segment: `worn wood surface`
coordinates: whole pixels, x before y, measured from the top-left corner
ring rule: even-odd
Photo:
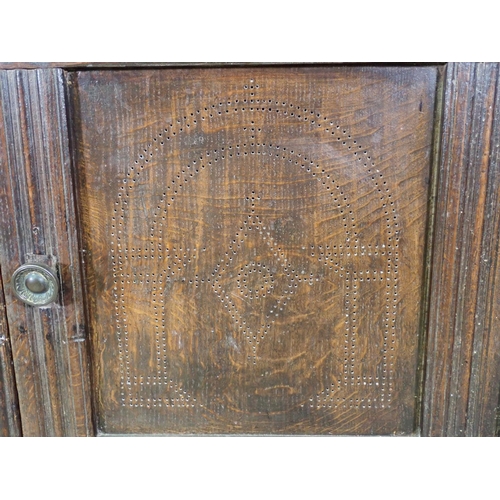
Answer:
[[[93,433],[90,403],[89,366],[86,343],[77,237],[78,226],[75,218],[62,70],[35,70],[31,71],[0,71],[0,162],[2,183],[0,183],[0,261],[5,289],[5,298],[24,435],[87,435]],[[55,266],[60,276],[62,288],[57,302],[42,308],[27,306],[13,297],[9,279],[20,264],[37,261]]]
[[[498,207],[499,185],[499,147],[500,137],[498,64],[471,64],[462,63],[448,65],[445,93],[438,191],[434,236],[427,364],[423,419],[423,434],[428,435],[494,435],[496,410],[500,392],[500,354],[499,301],[500,293],[498,273],[499,211]]]
[[[69,77],[88,306],[90,311],[98,427],[101,433],[263,433],[414,434],[419,390],[417,372],[423,289],[425,236],[437,74],[435,67],[393,68],[319,67],[299,68],[228,68],[74,72]]]
[[[498,433],[495,420],[500,413],[500,250],[499,246],[500,238],[500,78],[499,67],[497,63],[493,72],[496,77],[495,100],[491,114],[487,115],[486,126],[487,135],[491,133],[489,145],[483,153],[482,168],[487,171],[487,178],[484,199],[484,220],[482,230],[478,286],[475,314],[473,351],[468,405],[466,435],[471,436],[492,436]],[[489,98],[486,105],[491,106]]]
[[[143,68],[206,67],[241,67],[264,66],[312,66],[325,65],[325,63],[317,62],[228,62],[0,62],[0,69],[45,69],[58,68],[71,71],[89,69],[113,69],[122,68],[126,69],[134,68],[138,69]],[[432,63],[368,63],[334,62],[331,61],[326,64],[331,66],[334,64],[338,66],[384,66],[388,67],[415,66],[428,66]],[[444,63],[435,62],[434,65],[443,65]]]
[[[88,69],[133,68],[141,68],[152,67],[156,68],[167,67],[183,67],[216,66],[247,66],[278,65],[281,63],[263,62],[265,63],[237,62],[181,62],[86,62],[0,62],[0,69],[46,69],[57,68],[69,70]],[[304,64],[313,65],[319,63],[301,63]]]
[[[85,435],[94,433],[89,393],[89,373],[77,239],[80,230],[86,263],[89,310],[92,324],[96,411],[100,433],[315,433],[378,434],[418,432],[419,405],[418,345],[426,342],[417,325],[429,325],[425,352],[420,353],[426,376],[421,422],[423,435],[495,435],[500,395],[499,154],[500,138],[498,64],[449,64],[445,85],[435,218],[429,218],[433,192],[428,186],[437,69],[430,67],[330,67],[206,68],[90,71],[88,63],[77,63],[69,73],[75,152],[69,152],[62,74],[51,62],[43,71],[0,71],[0,218],[0,260],[7,307],[0,306],[0,435],[21,435],[15,377],[25,435]],[[64,281],[62,301],[47,308],[33,310],[12,298],[10,276],[18,265],[43,255],[58,265]],[[374,183],[366,169],[381,174],[398,219],[397,273],[389,274],[388,235]],[[382,271],[396,295],[394,352],[383,313],[388,293],[359,271]],[[424,284],[425,222],[433,223],[429,293]],[[75,220],[70,155],[76,154],[81,225]],[[371,161],[354,162],[354,140]],[[385,255],[366,250],[368,245],[386,245]],[[259,110],[256,100],[270,100],[271,112]],[[333,181],[344,194],[332,205]]]
[[[18,436],[22,435],[17,397],[17,393],[10,341],[8,327],[3,290],[2,280],[0,274],[0,436],[4,437],[9,436]]]

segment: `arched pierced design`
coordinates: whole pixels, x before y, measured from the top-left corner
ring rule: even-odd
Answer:
[[[278,412],[289,407],[390,407],[398,291],[399,223],[395,205],[387,184],[368,153],[347,130],[319,113],[301,106],[259,97],[258,85],[250,81],[243,96],[182,113],[150,142],[128,171],[117,196],[112,223],[112,254],[115,312],[121,372],[121,399],[123,406],[160,407],[196,407],[230,404],[246,411],[255,412],[264,405]],[[298,124],[307,132],[303,144],[275,144],[265,140],[268,127],[291,126]],[[243,398],[237,401],[224,392],[230,378],[239,377]],[[152,210],[140,209],[145,191],[157,201]],[[142,295],[149,289],[150,303],[134,304],[135,289]],[[226,246],[211,247],[212,234],[225,235]],[[320,349],[308,350],[310,336],[318,336]],[[138,213],[147,218],[148,235],[137,221]],[[361,318],[359,307],[372,311]],[[132,342],[141,349],[129,349]],[[235,129],[227,134],[228,123]],[[173,151],[186,151],[175,157]]]

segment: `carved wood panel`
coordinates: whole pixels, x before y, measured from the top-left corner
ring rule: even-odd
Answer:
[[[434,67],[387,68],[385,67],[226,68],[75,72],[69,78],[83,253],[85,257],[86,292],[93,343],[93,366],[98,426],[101,433],[260,433],[409,434],[415,431],[420,393],[419,370],[425,245],[437,73]]]

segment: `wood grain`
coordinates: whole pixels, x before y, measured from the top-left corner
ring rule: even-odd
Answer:
[[[4,437],[8,436],[15,437],[22,435],[17,396],[17,392],[10,342],[3,290],[2,280],[0,274],[0,436]]]
[[[133,68],[138,69],[152,68],[199,67],[240,67],[285,66],[324,66],[325,62],[271,62],[266,62],[0,62],[0,70],[17,69],[64,69],[69,71],[89,69],[129,69]],[[400,67],[409,66],[414,67],[434,65],[442,65],[445,63],[420,63],[416,62],[412,63],[368,63],[334,62],[330,61],[327,65],[384,67]]]
[[[435,68],[316,67],[179,69],[75,72],[69,74],[79,205],[93,351],[98,428],[101,433],[413,434],[416,430],[418,364],[423,288],[425,237],[437,75]]]
[[[77,435],[93,434],[89,388],[89,365],[86,346],[86,332],[83,311],[81,282],[67,129],[62,70],[0,71],[0,154],[2,183],[0,189],[0,260],[5,288],[6,305],[24,435],[30,436]],[[10,285],[10,278],[15,269],[24,262],[41,262],[56,267],[62,284],[59,300],[47,307],[35,308],[25,305],[14,298]]]
[[[466,432],[467,436],[496,436],[496,420],[500,407],[500,252],[499,248],[500,234],[500,90],[499,65],[497,63],[494,73],[496,72],[495,99],[491,113],[486,116],[485,126],[489,141],[480,159],[482,170],[487,172],[485,191],[483,208],[484,214],[479,262],[477,298],[474,316],[474,338],[472,351],[471,370]],[[489,98],[485,103],[486,106],[492,106]],[[485,71],[479,66],[477,72]]]
[[[423,428],[424,435],[493,435],[495,431],[495,413],[500,392],[500,377],[498,307],[499,286],[498,277],[498,243],[500,235],[498,221],[498,150],[499,136],[498,101],[498,64],[448,64],[441,144],[441,156],[434,236],[427,364]]]
[[[436,67],[309,66],[261,67],[204,63],[173,69],[116,63],[96,63],[102,71],[89,71],[93,63],[3,63],[0,90],[0,223],[0,260],[6,300],[0,294],[0,435],[21,435],[20,410],[25,435],[93,435],[93,418],[98,418],[99,433],[281,433],[410,434],[418,431],[421,418],[423,435],[496,435],[500,391],[499,186],[500,103],[498,64],[448,64],[441,120],[435,120]],[[398,227],[398,280],[388,279],[396,296],[394,359],[382,353],[392,342],[383,312],[388,294],[380,282],[367,281],[366,271],[388,271],[388,237],[372,177],[349,156],[356,140],[380,174],[394,204]],[[12,299],[9,279],[16,266],[30,260],[56,265],[64,283],[61,302],[47,308],[31,309]],[[436,207],[428,187],[432,129],[442,122]],[[93,336],[96,415],[91,415],[87,329],[82,310],[87,297]],[[69,149],[63,72],[52,67],[68,67],[75,151]],[[334,123],[332,137],[311,125],[310,110]],[[81,223],[75,218],[71,159],[75,154]],[[430,290],[425,286],[424,227],[429,224]],[[419,356],[426,367],[422,415],[416,402],[420,393]],[[87,282],[81,282],[77,237],[81,231]],[[332,204],[330,194],[336,187],[344,193]],[[271,100],[262,111],[252,100]],[[124,205],[118,194],[132,186]],[[377,392],[373,377],[388,384]],[[357,237],[358,252],[345,250]],[[378,244],[378,252],[358,249]],[[274,306],[274,323],[265,317]],[[283,114],[282,102],[295,106]],[[166,193],[177,191],[170,205]],[[240,156],[228,150],[237,143]],[[195,122],[197,109],[206,119]],[[205,169],[189,176],[202,162]],[[233,111],[231,119],[217,112]],[[428,323],[427,345],[422,333]],[[112,257],[120,249],[126,258]],[[132,70],[111,71],[124,65]]]
[[[0,261],[6,296],[0,295],[0,435],[93,435],[96,417],[99,433],[258,433],[409,434],[422,431],[423,436],[498,435],[500,384],[499,184],[500,104],[498,64],[447,64],[442,118],[434,116],[437,68],[427,66],[251,65],[212,63],[2,63],[0,74],[0,237]],[[47,308],[31,309],[12,298],[10,276],[19,264],[30,261],[56,265],[64,283],[61,301]],[[383,222],[390,193],[398,223],[397,268],[389,275],[388,245],[395,243]],[[83,306],[86,299],[92,326],[95,414],[91,411],[87,330]],[[433,188],[428,188],[433,129],[441,124],[436,175]],[[67,67],[74,151],[70,148],[67,127],[64,72],[56,68]],[[394,336],[383,312],[391,292],[395,293]],[[74,215],[72,154],[75,160],[81,222]],[[87,281],[81,281],[77,239],[80,232]],[[424,366],[425,384],[422,412],[418,404],[420,389],[419,359]],[[388,277],[390,293],[369,274],[380,270]],[[362,149],[362,168],[352,157]],[[376,200],[382,186],[387,200]],[[124,203],[119,194],[130,189]]]

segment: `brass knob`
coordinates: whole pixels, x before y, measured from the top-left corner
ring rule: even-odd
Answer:
[[[43,306],[54,302],[57,298],[59,290],[59,285],[57,277],[54,271],[45,265],[37,264],[27,264],[19,266],[13,274],[12,279],[13,291],[16,297],[25,303],[32,306]]]

